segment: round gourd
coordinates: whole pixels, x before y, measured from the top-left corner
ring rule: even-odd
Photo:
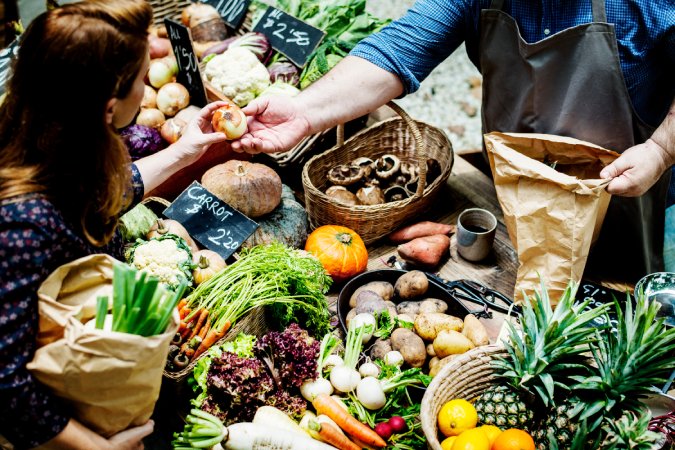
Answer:
[[[280,178],[274,170],[262,164],[236,160],[231,160],[213,167],[204,174],[201,181],[204,187],[223,201],[243,214],[251,218],[257,218],[269,213],[277,207],[281,200],[282,183]]]
[[[226,267],[226,263],[222,257],[217,253],[210,250],[205,249],[197,251],[193,255],[193,262],[197,266],[193,271],[194,282],[198,285],[211,278],[218,272]]]
[[[364,243],[357,233],[346,227],[335,225],[326,225],[318,228],[309,235],[304,249],[316,256],[320,261],[328,274],[337,282],[344,281],[365,271],[368,263],[368,254]]]

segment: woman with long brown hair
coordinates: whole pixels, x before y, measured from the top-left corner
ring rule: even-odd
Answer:
[[[152,431],[152,422],[105,440],[72,419],[64,406],[31,377],[25,366],[33,358],[38,322],[36,290],[48,274],[60,265],[91,253],[107,253],[122,259],[121,241],[115,230],[120,215],[175,172],[200,158],[211,144],[225,141],[225,135],[213,132],[209,119],[219,102],[205,107],[189,125],[180,140],[163,151],[132,164],[127,151],[115,130],[131,122],[140,107],[148,64],[147,31],[152,19],[152,10],[146,2],[137,0],[91,0],[64,6],[38,16],[22,36],[19,53],[0,113],[0,433],[18,449],[44,445],[48,448],[89,449],[129,449],[142,447],[141,438]]]

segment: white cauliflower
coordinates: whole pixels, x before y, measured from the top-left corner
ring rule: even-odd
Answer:
[[[186,277],[186,262],[189,267],[191,260],[191,256],[189,252],[177,245],[177,241],[171,238],[153,239],[149,241],[138,244],[134,249],[132,260],[128,262],[135,268],[157,277],[159,281],[174,289],[179,285],[181,280],[191,281],[191,277],[188,269]]]
[[[260,62],[255,54],[246,48],[234,47],[208,61],[205,68],[205,75],[208,81],[217,89],[241,107],[245,106],[270,85],[270,78],[266,67]]]

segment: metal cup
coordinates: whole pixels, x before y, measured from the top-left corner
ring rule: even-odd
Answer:
[[[459,216],[457,222],[457,233],[456,233],[458,253],[465,259],[474,262],[479,261],[488,256],[492,248],[496,232],[497,220],[495,216],[490,212],[484,209],[478,208],[472,208],[463,211]]]

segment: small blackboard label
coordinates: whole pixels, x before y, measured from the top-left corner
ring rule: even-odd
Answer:
[[[177,63],[179,71],[177,77],[177,81],[186,87],[190,95],[190,103],[197,106],[202,107],[207,104],[207,100],[204,86],[198,64],[198,60],[193,48],[188,28],[179,23],[169,19],[165,19],[165,23],[167,31]]]
[[[247,13],[251,0],[201,0],[202,2],[214,7],[228,26],[234,29],[238,29]]]
[[[609,318],[609,323],[612,329],[616,331],[617,317],[615,312],[614,299],[618,301],[620,305],[624,305],[628,298],[628,294],[615,290],[584,280],[582,280],[577,291],[576,302],[580,303],[587,300],[591,300],[586,309],[587,310],[606,304],[610,304],[607,316],[601,316],[595,319],[592,324],[599,327],[607,326]],[[632,296],[629,297],[632,300]]]
[[[192,237],[203,246],[219,254],[225,259],[229,258],[254,231],[258,228],[258,224],[220,200],[208,191],[199,183],[195,181],[176,198],[176,199],[162,214],[181,223]]]
[[[7,47],[1,50],[0,51],[0,96],[6,92],[6,82],[9,77],[11,69],[11,64],[14,58],[17,56],[19,48],[18,43],[18,39],[16,39]]]
[[[264,33],[273,48],[284,55],[299,67],[303,67],[307,62],[308,58],[320,43],[326,33],[280,10],[270,6],[255,26],[253,31]]]

